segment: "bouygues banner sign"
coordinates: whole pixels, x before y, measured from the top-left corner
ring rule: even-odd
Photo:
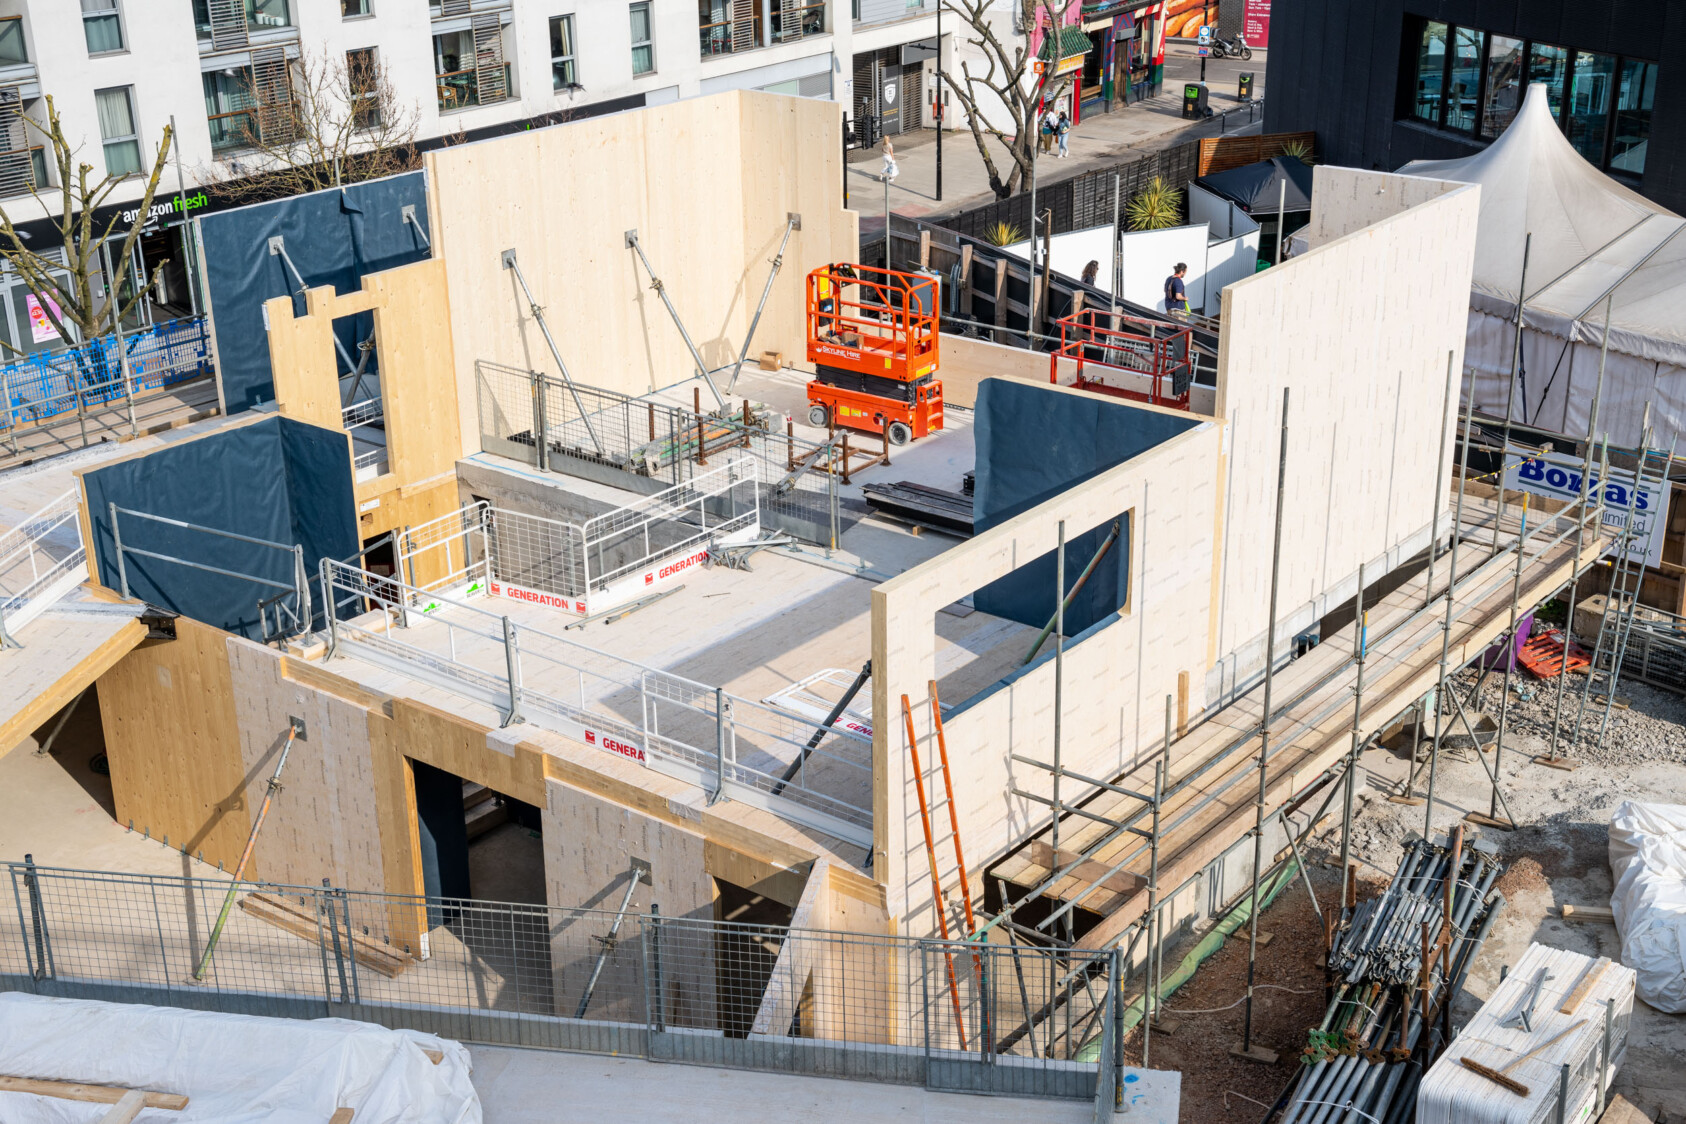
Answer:
[[[1241,33],[1251,48],[1268,48],[1271,0],[1245,0],[1243,7],[1242,28]]]

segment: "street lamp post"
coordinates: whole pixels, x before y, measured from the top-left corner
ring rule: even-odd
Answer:
[[[942,0],[938,0],[936,15],[936,92],[935,108],[936,128],[936,150],[935,199],[940,202],[943,197],[943,168],[942,147],[944,124],[943,77],[941,52],[942,36],[941,20]]]

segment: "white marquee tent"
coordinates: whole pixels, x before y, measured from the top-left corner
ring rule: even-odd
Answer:
[[[1610,305],[1609,354],[1597,426],[1616,446],[1637,446],[1646,405],[1652,405],[1653,447],[1667,449],[1686,423],[1686,220],[1616,183],[1585,161],[1571,146],[1551,116],[1544,85],[1531,85],[1520,113],[1498,140],[1481,152],[1459,159],[1412,162],[1400,170],[1406,175],[1480,184],[1482,192],[1465,361],[1477,410],[1502,418],[1507,408],[1525,240],[1529,237],[1521,364],[1512,417],[1517,422],[1578,437],[1586,436],[1605,330],[1606,304]]]

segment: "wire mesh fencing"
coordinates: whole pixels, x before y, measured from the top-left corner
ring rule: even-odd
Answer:
[[[49,868],[8,862],[9,908],[0,909],[0,988],[60,996],[300,1018],[347,1017],[462,1039],[931,1086],[961,1091],[1090,1098],[1107,1085],[1101,1074],[1114,1064],[1108,1033],[1116,1014],[1117,953],[956,942],[728,922],[555,906],[372,894],[339,889]]]
[[[62,419],[83,410],[156,390],[212,373],[205,318],[182,318],[124,334],[120,349],[117,335],[104,336],[77,347],[54,352],[41,350],[0,366],[0,431],[32,427]]]
[[[633,490],[650,492],[690,483],[728,454],[754,461],[763,523],[805,540],[831,548],[847,522],[854,520],[840,509],[838,487],[843,454],[840,445],[797,437],[791,424],[765,426],[752,412],[701,413],[668,403],[576,383],[571,385],[539,373],[479,360],[476,366],[482,450],[543,468],[577,475]]]

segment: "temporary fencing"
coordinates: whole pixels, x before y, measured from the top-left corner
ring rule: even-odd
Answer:
[[[613,940],[614,911],[363,893],[327,887],[246,883],[202,979],[193,977],[228,881],[37,867],[27,862],[6,864],[12,908],[0,909],[0,987],[42,994],[298,1018],[344,1017],[471,1040],[930,1086],[947,1090],[1093,1098],[1112,1053],[1101,1046],[1114,1016],[1117,953],[992,944],[965,945],[872,934],[742,924],[651,912],[627,917]]]

